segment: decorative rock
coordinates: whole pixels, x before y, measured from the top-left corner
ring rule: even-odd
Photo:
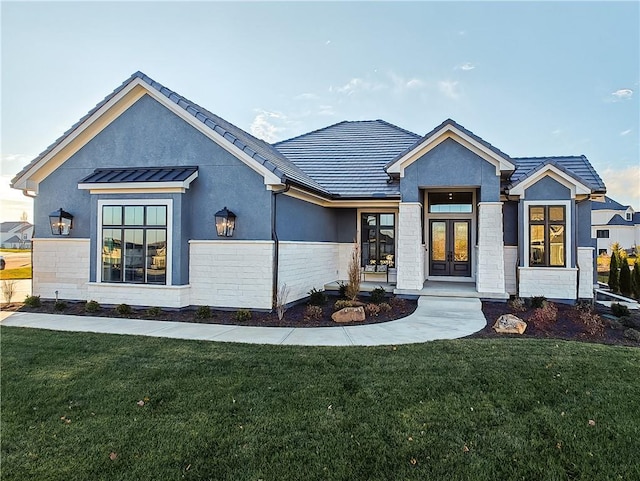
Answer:
[[[527,326],[526,322],[514,315],[510,314],[504,314],[499,317],[493,326],[494,330],[499,333],[522,334],[525,330]]]
[[[365,321],[365,312],[363,306],[357,307],[347,307],[340,310],[332,314],[332,320],[339,323],[344,323],[360,321]]]

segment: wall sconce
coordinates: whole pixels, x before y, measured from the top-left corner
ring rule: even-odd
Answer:
[[[63,236],[68,236],[72,227],[72,223],[73,215],[72,215],[61,208],[53,212],[49,216],[52,235]]]
[[[222,210],[218,211],[215,215],[215,220],[217,235],[220,237],[231,237],[233,234],[235,226],[236,216],[233,212],[229,211],[226,206]]]

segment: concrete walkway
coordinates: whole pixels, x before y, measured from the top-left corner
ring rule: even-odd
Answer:
[[[365,346],[411,344],[441,339],[452,339],[466,336],[485,328],[486,320],[481,310],[481,300],[471,298],[421,297],[415,312],[406,318],[377,324],[311,328],[256,327],[112,318],[31,313],[25,312],[2,312],[0,318],[2,326],[10,326],[67,331],[137,335],[157,337],[257,344],[334,346]]]

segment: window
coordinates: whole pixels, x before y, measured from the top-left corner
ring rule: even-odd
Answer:
[[[428,205],[429,213],[472,213],[473,209],[473,194],[470,192],[434,192],[428,194]]]
[[[632,219],[632,213],[630,212],[626,212],[626,219],[627,221],[631,221]]]
[[[596,230],[597,238],[609,238],[609,230]]]
[[[361,216],[361,231],[362,265],[372,270],[383,272],[389,268],[394,267],[395,259],[395,214],[391,213],[368,213]]]
[[[166,284],[167,240],[167,205],[102,205],[102,282],[140,283],[151,284]]]
[[[565,267],[566,222],[566,214],[564,206],[547,205],[543,206],[529,206],[529,265],[534,266],[561,267]]]
[[[608,254],[608,250],[605,248],[604,249],[600,249],[599,248],[598,253],[599,257],[601,255],[606,255]]]

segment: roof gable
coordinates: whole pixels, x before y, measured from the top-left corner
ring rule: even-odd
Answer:
[[[592,206],[592,210],[626,210],[631,206],[625,206],[619,203],[613,199],[605,195],[603,202],[595,202]]]
[[[386,172],[404,177],[404,169],[441,143],[449,138],[459,143],[476,154],[483,159],[495,166],[497,176],[503,171],[510,172],[516,168],[509,156],[452,120],[448,119],[423,137],[386,165]]]

